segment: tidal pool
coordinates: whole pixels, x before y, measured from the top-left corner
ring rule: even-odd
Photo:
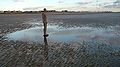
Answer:
[[[49,34],[48,38],[47,36],[48,42],[63,42],[67,43],[76,42],[84,42],[82,41],[89,42],[98,41],[100,43],[118,44],[120,43],[119,41],[120,39],[120,27],[118,26],[109,26],[105,28],[99,28],[86,26],[78,27],[67,27],[69,28],[65,27],[59,25],[63,23],[61,23],[55,24],[57,23],[50,23],[49,25],[48,23],[48,28],[47,33]],[[8,34],[5,36],[7,39],[8,40],[21,41],[25,42],[29,42],[42,43],[44,42],[43,31],[43,27],[41,23],[29,23],[35,26],[28,29],[26,29],[19,31],[18,31]]]

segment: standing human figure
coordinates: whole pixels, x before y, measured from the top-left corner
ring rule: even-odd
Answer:
[[[44,10],[42,14],[42,17],[44,28],[43,32],[44,30],[44,35],[42,35],[47,37],[48,36],[47,31],[47,18],[46,13],[47,11],[45,7]]]

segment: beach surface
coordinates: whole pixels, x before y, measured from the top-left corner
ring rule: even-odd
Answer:
[[[48,27],[47,32],[49,35],[47,38],[43,37],[43,25],[42,21],[41,14],[0,14],[0,66],[3,67],[41,67],[39,66],[46,67],[57,67],[55,66],[66,67],[94,67],[119,67],[120,65],[120,13],[87,13],[81,14],[83,13],[77,13],[79,14],[73,13],[75,14],[47,14],[48,20]]]

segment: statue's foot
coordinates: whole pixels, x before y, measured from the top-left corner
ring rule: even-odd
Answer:
[[[48,35],[50,34],[46,34],[42,36],[47,37],[50,36]]]

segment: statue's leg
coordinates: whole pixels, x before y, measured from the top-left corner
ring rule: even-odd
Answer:
[[[46,35],[46,24],[44,22],[44,35]]]
[[[47,23],[44,23],[44,36],[48,36],[47,31]]]

